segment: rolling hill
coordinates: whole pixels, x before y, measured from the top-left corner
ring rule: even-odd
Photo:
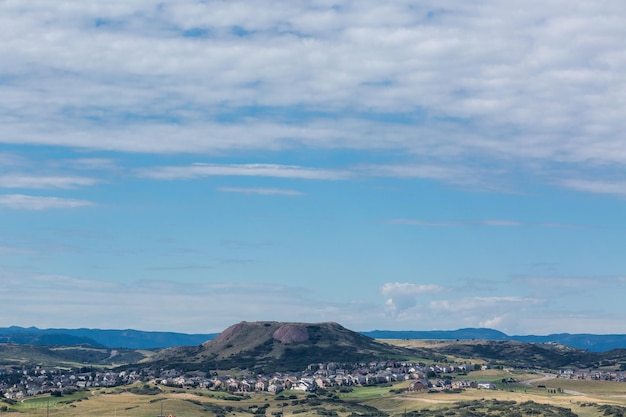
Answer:
[[[45,346],[28,344],[0,343],[0,366],[34,366],[71,368],[85,366],[113,367],[135,363],[145,359],[151,352],[128,349],[117,349],[99,348],[84,346]]]
[[[391,343],[406,347],[418,346],[431,352],[431,355],[438,355],[456,359],[473,361],[477,360],[508,367],[553,370],[564,368],[590,368],[597,369],[601,368],[626,369],[626,349],[615,349],[604,352],[594,352],[554,343],[540,343],[505,340],[435,340],[421,341],[402,339],[404,340],[388,340]]]
[[[361,333],[370,337],[378,339],[400,339],[423,340],[479,340],[502,341],[516,341],[530,343],[554,343],[587,350],[594,352],[604,352],[609,350],[626,348],[626,335],[620,334],[575,334],[563,333],[540,336],[534,335],[509,335],[497,330],[485,328],[466,328],[455,330],[414,331],[410,330],[405,331],[389,330],[375,330]]]
[[[311,363],[324,362],[350,362],[369,361],[379,359],[400,359],[416,357],[420,351],[390,345],[373,339],[356,332],[347,329],[336,323],[290,323],[265,321],[267,322],[241,322],[226,329],[216,338],[194,347],[181,347],[166,349],[152,357],[155,362],[188,369],[199,368],[204,370],[237,368],[254,370],[258,372],[269,369],[274,370],[301,370]]]
[[[107,329],[89,329],[85,328],[75,329],[40,329],[36,327],[26,327],[13,326],[0,328],[0,343],[14,343],[44,345],[87,345],[111,348],[146,349],[156,349],[187,345],[197,345],[213,338],[217,335],[213,333],[203,334],[191,334],[171,332],[155,332],[127,329],[123,330]]]

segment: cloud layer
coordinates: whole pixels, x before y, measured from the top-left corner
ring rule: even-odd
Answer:
[[[0,208],[6,208],[20,210],[42,210],[49,209],[72,208],[91,206],[94,206],[93,202],[83,200],[54,197],[31,196],[20,194],[6,194],[4,195],[0,195]]]
[[[421,176],[454,181],[464,177],[458,171],[478,175],[489,165],[505,172],[522,168],[540,177],[550,175],[557,185],[585,191],[624,195],[615,184],[624,183],[623,174],[608,183],[606,167],[626,164],[625,130],[626,57],[622,47],[626,11],[619,1],[590,2],[480,2],[470,5],[457,1],[395,2],[387,4],[371,1],[278,3],[268,0],[255,3],[187,0],[153,3],[137,0],[120,6],[87,0],[79,6],[69,0],[57,4],[4,2],[0,6],[0,52],[8,64],[0,71],[1,143],[51,145],[124,152],[181,153],[268,150],[278,151],[297,148],[387,150],[413,156]],[[386,167],[388,174],[402,175],[398,168]],[[408,164],[403,172],[418,172]],[[448,167],[455,160],[457,175]],[[483,161],[480,171],[472,161]]]

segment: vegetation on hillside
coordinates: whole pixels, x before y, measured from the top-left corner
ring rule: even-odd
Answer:
[[[135,363],[145,359],[148,355],[148,352],[131,349],[118,349],[98,348],[82,346],[48,346],[11,344],[4,344],[0,343],[0,365],[16,366],[33,365],[37,365],[49,367],[74,367],[84,365],[119,366],[119,365]]]
[[[426,409],[407,413],[407,417],[577,417],[577,414],[573,413],[571,409],[557,406],[529,401],[519,403],[515,401],[501,401],[493,399],[491,400],[484,400],[464,401],[456,403],[454,405],[434,410]]]
[[[166,349],[154,356],[154,363],[159,365],[174,364],[181,369],[199,369],[204,370],[227,369],[249,369],[257,372],[272,371],[300,371],[311,363],[326,362],[354,362],[388,359],[408,359],[428,355],[423,351],[403,348],[383,343],[344,328],[336,323],[322,323],[314,324],[267,322],[243,322],[224,331],[220,336],[197,347],[186,347]],[[286,326],[292,326],[300,339],[293,341],[284,341],[274,336]]]
[[[623,367],[626,362],[626,349],[618,349],[606,352],[592,352],[550,343],[546,344],[540,344],[509,341],[459,341],[435,345],[431,348],[438,353],[462,358],[475,359],[482,359],[505,366],[530,368],[551,369],[558,369],[563,367],[594,368],[611,366],[617,368]]]

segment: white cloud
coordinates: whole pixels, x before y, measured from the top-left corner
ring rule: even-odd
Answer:
[[[31,196],[20,194],[5,194],[0,196],[0,207],[21,210],[42,210],[49,209],[72,208],[94,206],[93,202],[83,200],[54,197]]]
[[[417,305],[419,296],[428,293],[434,293],[442,291],[444,289],[438,285],[430,284],[424,284],[402,283],[397,282],[393,283],[385,283],[380,288],[380,293],[386,298],[385,307],[388,313],[392,314],[394,316],[401,314]]]
[[[609,180],[596,180],[574,179],[570,179],[559,182],[560,185],[575,190],[591,193],[613,195],[622,198],[626,198],[626,180],[621,181]]]
[[[523,223],[516,221],[511,220],[495,219],[492,219],[488,220],[483,220],[479,222],[482,226],[483,225],[498,227],[515,227],[523,225]]]
[[[443,288],[437,285],[431,284],[424,284],[402,283],[397,282],[393,283],[386,283],[382,285],[380,289],[381,293],[385,296],[391,296],[401,294],[411,295],[414,296],[429,292],[434,292],[441,291]]]
[[[408,219],[390,219],[385,222],[389,224],[414,226],[433,227],[463,227],[478,226],[501,227],[517,227],[526,226],[550,228],[589,228],[592,226],[551,222],[523,222],[515,220],[497,219],[472,220],[456,221],[428,221]]]
[[[78,186],[86,186],[93,185],[99,182],[97,179],[84,177],[62,176],[37,176],[17,174],[10,175],[0,175],[0,188],[24,188],[35,189],[58,188],[65,189],[70,188],[74,188]]]
[[[548,321],[545,314],[529,314],[523,318],[523,330],[517,334],[535,334],[544,335],[563,332],[574,333],[613,334],[624,334],[623,319],[623,314],[620,312],[612,312],[608,313],[603,311],[584,312],[574,311],[550,311]]]
[[[116,170],[119,168],[114,160],[105,158],[75,158],[75,159],[63,161],[64,164],[73,167],[77,169],[86,170],[105,170],[107,171]]]
[[[225,165],[196,163],[188,166],[175,166],[157,167],[142,169],[138,171],[138,175],[142,177],[163,180],[190,179],[214,176],[249,176],[304,179],[315,180],[336,180],[349,178],[350,174],[346,172],[286,165],[268,164],[237,164]]]
[[[522,334],[533,329],[526,324],[533,318],[547,314],[545,308],[546,301],[538,298],[514,296],[473,296],[465,297],[461,295],[457,298],[441,299],[429,302],[424,315],[440,323],[447,323],[447,328],[470,327],[486,327],[495,328],[511,334],[522,330]]]
[[[483,328],[502,329],[506,329],[510,318],[510,314],[505,314],[489,318],[484,320],[479,323],[479,327]]]
[[[21,156],[15,153],[5,152],[0,152],[0,167],[3,167],[5,169],[11,167],[21,167],[27,165],[27,160]]]
[[[374,176],[402,178],[415,178],[441,180],[457,183],[463,183],[474,182],[478,176],[478,172],[474,171],[470,172],[468,169],[458,166],[442,165],[416,165],[373,165],[361,167],[363,171],[368,174]]]
[[[236,193],[250,194],[263,195],[275,195],[296,196],[300,196],[304,194],[304,193],[294,190],[285,189],[265,188],[252,188],[230,187],[219,187],[217,191]]]
[[[610,289],[623,284],[625,279],[622,275],[608,276],[569,276],[547,275],[519,275],[512,278],[514,282],[524,286],[526,288],[541,292],[552,291],[556,293],[576,292],[589,294],[589,291],[593,290],[601,292],[604,291],[610,291]]]
[[[473,297],[450,300],[437,300],[429,302],[429,307],[432,311],[444,313],[445,312],[452,312],[457,313],[462,312],[465,314],[488,309],[517,308],[514,306],[529,306],[542,303],[542,300],[532,298],[513,296],[494,296],[490,297],[477,296]]]
[[[415,295],[402,295],[403,286],[396,287],[399,299],[387,298],[385,305],[386,315],[393,317],[395,328],[416,329],[416,323],[420,323],[418,329],[456,329],[464,327],[486,327],[495,328],[513,334],[519,332],[528,334],[533,329],[527,324],[539,317],[544,317],[554,311],[546,308],[546,300],[532,297],[514,296],[489,296],[471,295],[473,291],[469,289],[448,288],[444,291],[437,291],[430,294],[424,302],[417,302]],[[438,298],[442,293],[446,298]]]
[[[79,3],[65,1],[60,4],[4,2],[0,5],[0,52],[7,63],[0,74],[12,82],[0,84],[1,139],[2,143],[55,145],[128,152],[181,153],[304,148],[390,150],[429,161],[428,166],[413,170],[388,168],[389,175],[430,178],[457,183],[466,179],[462,174],[478,157],[507,172],[558,163],[586,169],[626,163],[625,119],[626,57],[623,52],[625,11],[618,1],[594,2],[556,0],[548,4],[515,0],[506,3],[480,2],[470,7],[463,1],[392,2],[357,1],[314,3],[299,1],[279,4],[274,0],[256,2],[166,1],[158,4],[138,0],[121,6],[86,0]]]

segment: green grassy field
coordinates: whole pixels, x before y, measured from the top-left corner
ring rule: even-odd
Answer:
[[[89,399],[92,395],[88,392],[76,392],[76,393],[62,397],[44,396],[29,398],[17,403],[15,408],[18,410],[32,410],[52,408],[62,408],[67,405]]]

